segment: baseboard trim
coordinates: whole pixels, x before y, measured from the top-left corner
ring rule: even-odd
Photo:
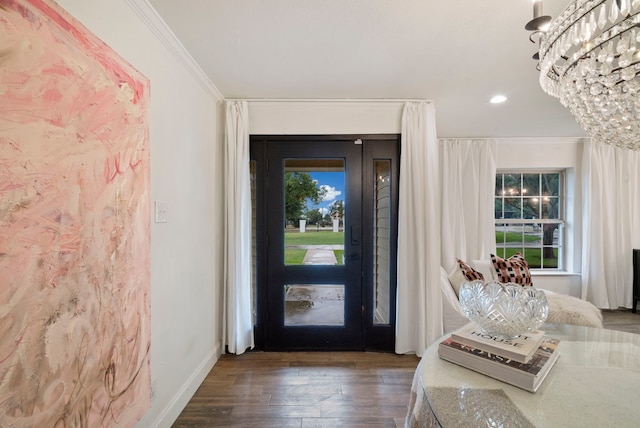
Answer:
[[[165,408],[158,416],[155,421],[151,426],[154,427],[171,427],[193,396],[198,388],[202,383],[221,355],[221,346],[218,344],[203,360],[194,372],[177,392],[174,397]]]

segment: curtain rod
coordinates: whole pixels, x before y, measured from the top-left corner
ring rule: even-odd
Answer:
[[[224,101],[233,101],[262,102],[364,102],[387,103],[421,102],[431,103],[434,101],[420,98],[414,99],[392,99],[388,98],[384,99],[364,98],[350,98],[328,99],[317,98],[313,99],[280,98],[225,98]]]

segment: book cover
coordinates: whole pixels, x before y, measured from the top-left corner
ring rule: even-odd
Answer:
[[[458,343],[466,345],[492,353],[498,354],[516,361],[524,363],[528,363],[544,338],[544,331],[538,330],[524,334],[515,339],[505,339],[486,333],[474,323],[470,323],[451,334],[452,339]]]
[[[558,358],[557,346],[560,340],[545,336],[529,363],[522,363],[508,358],[466,345],[455,342],[450,336],[439,344],[439,352],[440,358],[454,363],[502,381],[532,392],[536,391]]]

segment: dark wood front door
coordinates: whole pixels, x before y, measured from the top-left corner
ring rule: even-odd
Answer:
[[[364,349],[393,350],[395,334],[395,252],[398,162],[399,143],[397,136],[361,137],[251,137],[252,155],[256,163],[257,309],[256,342],[266,350],[359,350]],[[321,191],[315,201],[301,196],[310,185]]]

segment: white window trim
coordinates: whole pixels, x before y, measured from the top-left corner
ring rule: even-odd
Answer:
[[[548,169],[542,168],[531,169],[525,168],[500,168],[496,170],[496,177],[511,174],[552,174],[556,173],[560,174],[559,193],[560,202],[558,218],[550,219],[500,219],[494,218],[494,224],[497,226],[501,224],[520,224],[524,225],[531,224],[557,224],[561,226],[561,239],[558,245],[558,263],[560,267],[538,268],[531,268],[532,274],[549,274],[547,275],[570,273],[567,269],[567,263],[566,254],[568,239],[566,232],[567,223],[566,216],[567,192],[567,169],[563,168],[552,168]],[[497,249],[506,249],[507,247],[496,241],[496,245]],[[500,195],[496,194],[493,203]]]

